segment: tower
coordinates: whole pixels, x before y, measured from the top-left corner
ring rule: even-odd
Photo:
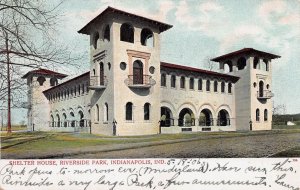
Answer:
[[[28,119],[27,130],[30,131],[38,131],[42,130],[45,131],[49,130],[49,117],[50,107],[48,99],[44,96],[43,91],[48,89],[54,86],[58,85],[58,80],[63,78],[67,76],[67,75],[44,69],[34,70],[29,72],[22,77],[23,79],[27,79],[28,93],[28,111],[27,115]]]
[[[132,135],[155,134],[159,133],[160,105],[160,33],[172,27],[171,25],[126,12],[110,7],[108,7],[101,13],[80,30],[77,32],[90,35],[90,70],[91,116],[92,131],[98,133],[109,135]]]
[[[236,121],[237,130],[270,130],[272,122],[272,98],[274,95],[272,92],[272,70],[271,59],[280,58],[280,56],[250,48],[245,48],[240,50],[211,59],[214,61],[219,62],[220,69],[222,72],[231,74],[240,77],[239,81],[234,86],[235,93]]]

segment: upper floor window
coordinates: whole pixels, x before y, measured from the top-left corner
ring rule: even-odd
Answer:
[[[51,78],[50,81],[50,86],[56,86],[58,84],[58,80],[55,78]]]
[[[256,121],[260,121],[260,110],[258,109],[256,109]]]
[[[254,57],[253,66],[254,69],[259,69],[259,58],[258,57]]]
[[[134,60],[133,67],[133,84],[143,84],[143,63],[141,61],[137,60],[135,62]]]
[[[239,58],[237,64],[238,70],[243,70],[246,66],[246,59],[244,57],[240,57],[242,58]]]
[[[105,29],[104,27],[103,39],[109,41],[110,41],[110,29],[109,25],[106,25]]]
[[[104,85],[104,66],[103,62],[100,62],[100,66],[99,64],[100,70],[100,74],[99,72],[100,76],[100,85]]]
[[[263,65],[262,70],[267,71],[269,70],[269,66],[268,61],[267,59],[263,59]]]
[[[224,93],[225,91],[225,82],[221,82],[221,92]]]
[[[143,30],[142,28],[141,35],[141,44],[145,46],[153,47],[154,46],[154,42],[153,33],[150,29],[144,28]]]
[[[161,86],[164,86],[165,88],[166,84],[166,74],[164,73],[162,74],[161,75]]]
[[[126,23],[122,24],[122,25],[120,29],[120,40],[123,41],[127,42],[134,43],[134,30],[133,26],[127,23]]]
[[[144,106],[144,120],[150,120],[150,103],[145,103]]]
[[[171,87],[175,88],[176,86],[176,77],[177,76],[173,75],[171,77]]]
[[[198,90],[202,90],[202,79],[198,79]]]
[[[190,78],[189,84],[189,88],[192,89],[194,89],[194,78]]]
[[[206,83],[206,91],[210,91],[210,80],[207,80]]]
[[[99,33],[97,32],[95,32],[93,39],[93,45],[96,50],[97,48],[97,46],[99,38]]]
[[[45,77],[41,76],[40,75],[37,79],[37,81],[38,81],[40,86],[42,86],[45,81],[46,81]],[[50,85],[53,86],[55,85]],[[51,80],[50,81],[51,83]]]
[[[216,81],[214,81],[214,92],[217,92],[218,90],[218,82]]]
[[[228,93],[232,93],[232,83],[228,83]]]
[[[183,75],[180,79],[180,88],[185,88],[185,77]]]
[[[126,108],[125,113],[126,111],[125,115],[127,116],[125,116],[126,120],[133,120],[133,112],[132,114],[133,104],[130,102],[129,101],[126,105]]]
[[[226,61],[224,64],[224,72],[226,73],[234,71],[233,70],[233,66],[231,61]]]

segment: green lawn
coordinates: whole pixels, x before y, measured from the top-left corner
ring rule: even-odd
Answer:
[[[300,129],[300,125],[295,125],[291,126],[285,125],[272,125],[272,129]]]
[[[25,125],[13,125],[11,128],[12,131],[16,131],[25,130],[27,129],[27,126]],[[3,127],[1,127],[1,131],[7,131],[7,127],[5,126]]]

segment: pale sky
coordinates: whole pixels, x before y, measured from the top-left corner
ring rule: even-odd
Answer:
[[[243,48],[248,47],[276,54],[282,57],[272,61],[273,77],[273,91],[275,95],[273,99],[275,105],[281,104],[285,104],[287,109],[287,113],[300,113],[300,100],[298,99],[300,92],[300,0],[189,0],[74,0],[67,0],[60,8],[63,12],[62,20],[58,26],[59,34],[57,37],[65,43],[74,46],[74,52],[85,53],[86,57],[86,61],[82,63],[84,69],[88,69],[89,65],[89,39],[87,35],[78,34],[77,31],[82,28],[85,24],[104,10],[108,5],[129,12],[144,16],[173,25],[173,28],[163,33],[161,39],[161,61],[185,65],[195,67],[204,68],[206,58],[211,58]],[[84,71],[70,71],[69,75],[79,74]],[[215,68],[218,68],[217,62]]]

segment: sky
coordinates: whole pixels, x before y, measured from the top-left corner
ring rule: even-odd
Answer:
[[[83,26],[109,6],[171,24],[174,27],[161,34],[161,61],[185,65],[194,67],[203,68],[207,66],[206,60],[233,51],[248,47],[276,54],[282,57],[272,61],[273,79],[272,90],[276,96],[273,99],[275,105],[284,104],[286,107],[286,112],[291,114],[296,113],[300,113],[300,84],[299,86],[300,78],[300,35],[300,0],[154,0],[66,0],[60,7],[62,15],[63,15],[57,27],[58,33],[56,37],[66,44],[70,44],[73,48],[74,53],[83,53],[86,57],[86,61],[82,61],[82,70],[71,70],[67,71],[71,77],[82,73],[89,68],[89,36],[77,33]],[[215,68],[219,67],[216,62]],[[54,4],[56,0],[50,2]]]

